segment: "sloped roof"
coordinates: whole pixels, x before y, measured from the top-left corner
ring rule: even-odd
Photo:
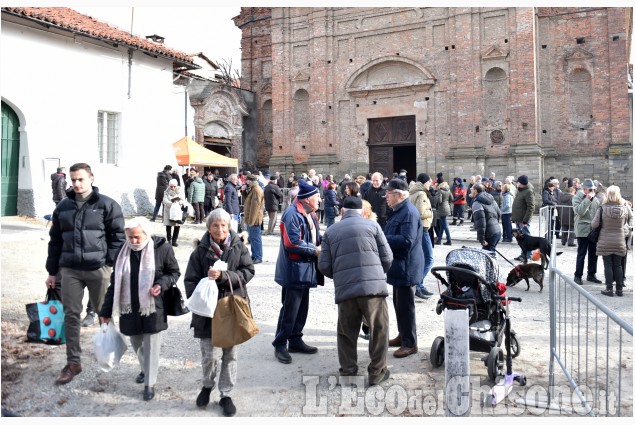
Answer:
[[[6,13],[33,21],[56,27],[70,32],[77,33],[92,38],[135,48],[153,55],[162,56],[184,65],[191,69],[200,67],[193,62],[192,56],[182,52],[131,34],[115,26],[105,23],[66,7],[53,7],[49,8],[39,7],[2,7],[2,14]]]

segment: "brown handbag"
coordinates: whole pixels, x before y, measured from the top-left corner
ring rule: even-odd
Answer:
[[[253,318],[249,304],[249,300],[245,293],[240,277],[238,279],[242,295],[234,294],[229,273],[227,273],[231,294],[218,300],[212,321],[212,345],[216,347],[229,348],[247,341],[258,333],[259,329]]]

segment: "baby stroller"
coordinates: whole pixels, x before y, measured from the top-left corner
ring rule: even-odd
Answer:
[[[495,381],[496,377],[503,375],[505,362],[501,345],[506,334],[506,323],[510,323],[505,307],[506,302],[512,299],[520,302],[519,298],[505,298],[506,285],[498,281],[499,271],[498,263],[488,252],[481,249],[463,247],[447,253],[446,267],[433,267],[430,272],[448,288],[442,293],[436,309],[437,314],[441,314],[444,309],[467,309],[469,317],[469,350],[488,354],[481,358],[487,368],[489,380]],[[430,353],[431,364],[436,368],[444,364],[444,337],[438,335],[433,342]],[[516,335],[509,324],[508,335],[509,340],[508,359],[508,368],[511,368],[511,359],[520,355],[520,344]],[[439,272],[446,271],[447,281]]]

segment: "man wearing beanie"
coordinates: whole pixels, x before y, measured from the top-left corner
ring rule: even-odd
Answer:
[[[244,222],[247,229],[251,250],[251,257],[254,264],[262,263],[262,236],[261,225],[263,221],[263,217],[264,195],[259,183],[257,175],[248,176],[245,189],[241,191],[244,202]]]
[[[273,344],[275,357],[282,363],[287,364],[292,362],[292,358],[289,353],[296,353],[312,354],[318,351],[317,347],[307,345],[302,339],[302,332],[306,322],[309,306],[309,290],[323,284],[323,275],[319,274],[316,265],[320,250],[321,239],[318,218],[315,212],[318,208],[320,200],[318,188],[300,179],[298,193],[295,200],[285,211],[281,218],[280,226],[281,236],[279,252],[276,264],[275,281],[282,286],[282,305],[279,315],[278,323]]]
[[[415,296],[422,299],[426,299],[434,294],[424,288],[424,280],[432,266],[434,261],[433,248],[430,236],[429,230],[432,224],[433,214],[431,203],[427,193],[431,184],[431,179],[427,173],[420,173],[417,177],[416,182],[409,188],[409,200],[418,210],[423,230],[422,239],[422,247],[424,258],[424,262],[423,277],[421,282],[417,283],[415,292]]]
[[[416,207],[406,200],[409,196],[407,183],[399,179],[391,179],[386,188],[386,198],[389,209],[388,219],[384,232],[389,245],[393,253],[393,262],[387,273],[387,283],[393,286],[393,301],[399,334],[388,342],[390,347],[400,347],[392,354],[399,359],[417,353],[417,345],[415,304],[414,297],[416,285],[422,281],[423,277],[424,259],[422,247],[423,230],[419,213]]]
[[[533,185],[528,182],[528,177],[525,175],[520,175],[517,180],[517,186],[518,192],[514,199],[512,206],[512,214],[511,218],[512,222],[516,224],[516,228],[525,234],[530,235],[530,223],[534,210],[535,203]],[[521,249],[521,254],[515,258],[516,261],[527,262],[528,256],[532,254],[522,250]]]
[[[324,275],[333,279],[335,294],[335,302],[338,306],[337,345],[341,376],[357,375],[357,338],[363,318],[368,325],[371,334],[368,347],[370,362],[368,369],[370,385],[376,385],[388,379],[390,374],[387,367],[389,316],[386,299],[388,292],[385,276],[393,260],[392,252],[381,228],[377,222],[362,217],[362,200],[354,195],[343,200],[342,207],[342,219],[328,228],[323,237],[321,246],[322,250],[318,262],[319,269]]]

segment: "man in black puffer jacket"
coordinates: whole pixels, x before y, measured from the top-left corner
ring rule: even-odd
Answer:
[[[62,301],[64,307],[67,363],[55,383],[61,385],[69,382],[81,372],[80,321],[84,288],[88,288],[90,301],[96,312],[100,310],[108,287],[116,253],[125,241],[124,219],[120,205],[112,199],[99,193],[98,188],[92,186],[94,179],[90,165],[83,163],[77,163],[70,167],[72,190],[67,191],[67,197],[59,203],[53,214],[46,266],[49,275],[46,281],[47,288],[55,288],[55,277],[59,270],[62,275]]]
[[[485,191],[485,187],[481,184],[476,184],[471,188],[473,200],[472,208],[474,223],[477,233],[477,239],[481,244],[484,250],[488,250],[495,254],[496,247],[501,238],[501,227],[499,223],[501,218],[501,212],[499,207],[493,196]]]
[[[338,306],[337,344],[341,376],[357,375],[357,337],[364,317],[370,328],[371,335],[368,348],[371,362],[368,368],[370,385],[375,385],[387,379],[390,375],[387,366],[389,315],[386,299],[388,292],[385,275],[392,263],[393,255],[381,227],[374,221],[362,217],[362,200],[352,195],[343,201],[343,219],[328,228],[322,240],[322,250],[318,260],[318,268],[326,276],[334,279],[335,291],[335,302]]]

